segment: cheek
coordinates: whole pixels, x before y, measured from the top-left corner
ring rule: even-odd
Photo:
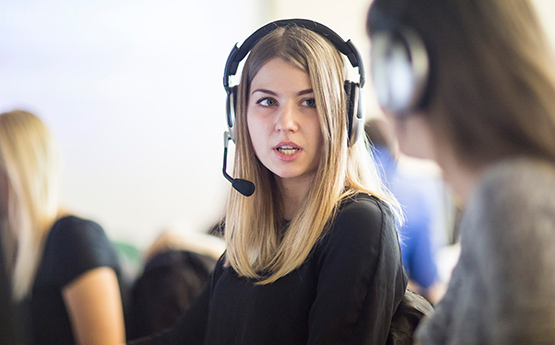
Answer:
[[[397,139],[400,151],[404,154],[415,158],[426,159],[433,159],[432,140],[429,130],[423,118],[414,114],[410,114],[405,119],[400,120],[394,116],[388,116],[388,120],[390,120],[393,125],[394,134]]]
[[[256,117],[251,117],[247,116],[247,130],[254,149],[257,156],[264,137],[263,128],[263,124],[258,121]]]

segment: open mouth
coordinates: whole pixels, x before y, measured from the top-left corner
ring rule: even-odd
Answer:
[[[287,155],[292,155],[299,151],[300,149],[300,148],[292,146],[284,145],[285,146],[280,146],[275,149],[282,154]]]

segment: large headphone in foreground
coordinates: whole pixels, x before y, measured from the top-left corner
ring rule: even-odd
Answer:
[[[358,82],[348,81],[345,82],[345,87],[347,106],[347,119],[349,143],[351,146],[362,136],[364,125],[364,100],[362,90],[365,80],[365,76],[363,62],[358,51],[350,40],[345,41],[336,33],[326,26],[310,20],[300,19],[290,19],[286,20],[280,20],[272,22],[260,28],[251,35],[239,47],[235,44],[226,62],[223,81],[224,87],[227,93],[227,100],[226,105],[228,130],[230,139],[235,141],[235,121],[237,101],[238,85],[231,86],[230,78],[236,74],[239,64],[246,56],[260,39],[270,32],[279,27],[296,26],[302,27],[310,30],[324,37],[332,43],[341,53],[347,57],[353,67],[358,69],[359,77]]]
[[[394,25],[393,28],[383,29],[377,29],[371,36],[371,75],[379,104],[384,111],[403,117],[409,113],[422,108],[425,104],[429,90],[430,61],[423,40],[415,30],[401,25]]]

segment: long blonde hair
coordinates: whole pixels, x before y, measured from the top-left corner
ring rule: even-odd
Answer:
[[[393,197],[383,190],[366,144],[366,140],[359,140],[353,147],[348,147],[345,92],[343,88],[345,77],[344,63],[337,49],[321,35],[297,26],[288,26],[275,29],[265,36],[255,45],[245,63],[238,92],[238,107],[236,123],[236,149],[234,169],[235,176],[253,181],[257,189],[253,196],[247,198],[232,190],[228,202],[225,223],[225,236],[227,247],[227,261],[239,275],[259,280],[259,285],[273,282],[297,268],[305,261],[313,247],[323,235],[327,224],[333,218],[338,202],[358,192],[364,192],[386,199],[396,211],[398,206]],[[324,142],[323,150],[317,171],[304,202],[284,233],[283,207],[273,174],[260,163],[255,154],[246,123],[247,104],[250,84],[261,67],[271,59],[277,57],[291,63],[309,74],[314,94]]]
[[[0,174],[4,174],[7,179],[7,214],[1,216],[6,227],[4,235],[8,238],[11,246],[6,248],[13,284],[13,296],[15,300],[20,300],[30,293],[42,254],[46,237],[57,216],[59,205],[59,174],[58,153],[54,139],[45,124],[36,116],[28,112],[20,110],[0,114]]]

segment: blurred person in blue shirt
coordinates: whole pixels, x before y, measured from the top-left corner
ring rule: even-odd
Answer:
[[[399,228],[401,241],[401,249],[403,265],[410,279],[409,287],[425,296],[432,304],[436,303],[443,295],[446,285],[440,280],[436,258],[436,250],[445,243],[445,227],[441,225],[443,217],[442,190],[443,186],[441,179],[432,174],[422,173],[418,174],[403,170],[399,165],[396,140],[387,120],[381,117],[372,117],[366,122],[365,130],[372,144],[371,149],[375,159],[381,167],[379,171],[385,185],[395,196],[402,206],[405,217],[405,223]]]

